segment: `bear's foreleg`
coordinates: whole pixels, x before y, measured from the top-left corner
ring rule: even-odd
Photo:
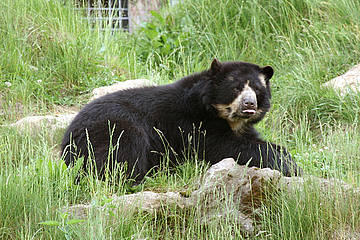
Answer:
[[[286,176],[297,176],[302,174],[302,170],[297,165],[285,148],[260,140],[252,142],[242,138],[228,136],[224,137],[207,138],[205,156],[205,160],[213,164],[225,158],[230,157],[234,158],[240,165],[246,165],[250,167],[270,168],[281,171]]]
[[[301,175],[302,171],[297,165],[285,148],[268,142],[263,142],[259,143],[249,143],[246,149],[243,149],[240,153],[238,160],[239,164],[249,164],[249,166],[253,166],[265,168],[269,168],[281,171],[285,176],[296,176]]]

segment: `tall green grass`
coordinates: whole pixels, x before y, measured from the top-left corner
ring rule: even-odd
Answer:
[[[92,30],[89,25],[69,1],[65,4],[61,1],[49,0],[11,1],[5,0],[0,3],[1,10],[0,15],[0,50],[1,56],[0,61],[1,109],[11,116],[11,121],[31,112],[44,112],[52,109],[52,104],[78,104],[85,100],[74,100],[74,96],[87,93],[95,86],[108,85],[117,80],[122,80],[133,77],[126,69],[133,69],[135,64],[133,55],[130,50],[132,45],[128,43],[128,36],[121,34],[112,35],[108,31],[105,35],[97,29]]]
[[[91,30],[89,25],[69,3],[53,0],[20,0],[16,1],[2,0],[0,4],[0,124],[7,124],[27,115],[57,111],[59,107],[81,106],[87,100],[88,94],[94,87],[136,77],[146,77],[159,83],[168,83],[191,73],[208,67],[214,56],[223,61],[238,60],[273,66],[276,74],[271,78],[273,95],[271,112],[257,127],[267,140],[286,146],[307,175],[340,179],[356,187],[360,186],[360,143],[359,126],[360,98],[358,93],[342,97],[333,90],[324,89],[321,84],[344,72],[358,61],[360,54],[360,2],[353,0],[314,0],[242,1],[234,0],[218,1],[202,0],[185,2],[154,15],[153,20],[132,35]],[[207,166],[191,159],[171,172],[166,164],[161,171],[137,187],[132,187],[125,182],[117,184],[99,181],[90,177],[83,179],[79,185],[73,185],[78,170],[67,168],[59,158],[58,146],[63,130],[54,133],[46,131],[36,134],[0,126],[0,239],[127,239],[138,238],[159,239],[242,239],[239,226],[230,218],[205,226],[201,222],[200,215],[195,210],[188,212],[169,208],[155,215],[139,214],[119,215],[110,223],[101,215],[93,215],[87,221],[71,224],[61,210],[63,206],[87,202],[100,206],[109,201],[112,195],[147,189],[157,191],[178,190],[187,194],[196,187],[196,179],[203,174]],[[328,192],[321,192],[318,185],[309,179],[302,190],[292,195],[281,194],[275,197],[272,204],[264,206],[263,213],[258,220],[260,232],[251,239],[330,239],[336,231],[360,232],[360,202],[358,196],[344,195],[336,188]],[[51,220],[62,225],[56,226],[38,224]]]

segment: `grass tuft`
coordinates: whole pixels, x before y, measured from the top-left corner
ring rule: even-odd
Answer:
[[[116,221],[108,221],[101,215],[93,215],[83,223],[61,213],[63,206],[88,202],[101,206],[111,200],[111,196],[144,190],[165,191],[176,190],[188,195],[196,186],[196,181],[208,167],[192,158],[172,169],[166,161],[155,176],[147,178],[141,185],[134,187],[123,179],[103,182],[91,177],[84,177],[78,186],[73,183],[78,173],[78,168],[67,168],[59,158],[59,144],[63,130],[53,133],[45,129],[40,134],[2,126],[28,115],[43,114],[65,108],[79,108],[86,102],[93,88],[128,79],[144,77],[161,84],[169,83],[194,72],[208,68],[214,56],[222,61],[241,60],[274,67],[276,73],[271,81],[273,94],[271,111],[257,127],[266,139],[287,147],[294,158],[304,170],[306,183],[303,189],[291,195],[279,194],[271,204],[264,206],[258,233],[249,239],[335,239],[341,236],[360,236],[360,203],[356,195],[344,194],[336,187],[328,191],[319,191],[319,184],[309,181],[308,175],[339,179],[356,187],[360,187],[360,142],[359,127],[360,95],[355,93],[342,97],[336,91],[324,88],[322,84],[350,69],[360,59],[360,2],[356,0],[315,0],[243,1],[235,0],[217,1],[203,0],[195,1],[185,0],[177,5],[152,14],[154,18],[133,34],[93,30],[69,1],[43,0],[2,0],[0,6],[0,239],[133,239],[137,238],[160,239],[242,239],[241,231],[230,216],[219,223],[203,225],[198,212],[168,208],[154,216],[142,213],[116,216]]]

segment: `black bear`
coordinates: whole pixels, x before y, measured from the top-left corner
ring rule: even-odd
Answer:
[[[123,90],[103,96],[87,104],[76,116],[66,131],[62,143],[62,155],[67,165],[72,165],[80,157],[84,157],[83,168],[87,170],[91,159],[98,175],[103,178],[106,168],[111,172],[118,163],[127,163],[128,174],[140,181],[151,169],[156,168],[165,154],[169,157],[172,163],[176,163],[189,154],[213,164],[227,157],[233,157],[239,164],[280,170],[284,175],[289,176],[299,175],[301,171],[284,148],[262,140],[253,125],[260,121],[269,110],[271,94],[269,81],[274,72],[271,66],[260,67],[254,64],[242,62],[220,62],[214,58],[210,69],[183,78],[171,84]]]

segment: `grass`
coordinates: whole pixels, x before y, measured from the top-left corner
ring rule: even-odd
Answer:
[[[263,213],[259,221],[260,233],[252,239],[329,239],[360,231],[360,201],[358,197],[344,194],[337,188],[327,192],[318,191],[319,185],[310,181],[309,175],[340,179],[356,187],[360,187],[360,139],[359,130],[360,95],[355,93],[342,97],[334,91],[320,86],[325,82],[349,69],[360,59],[360,2],[353,0],[313,0],[245,1],[229,0],[217,2],[208,0],[188,1],[154,15],[154,19],[134,34],[102,32],[90,29],[88,25],[69,4],[53,0],[20,0],[16,1],[2,0],[0,7],[0,125],[8,124],[28,115],[56,112],[61,108],[79,108],[86,102],[92,89],[126,79],[145,77],[162,84],[208,67],[214,56],[223,61],[239,60],[274,66],[275,74],[272,80],[273,103],[271,112],[257,127],[266,139],[286,146],[304,170],[306,183],[304,189],[292,195],[281,194],[275,198],[272,204],[264,206]],[[118,216],[116,222],[108,222],[101,216],[93,216],[85,222],[73,223],[60,212],[63,206],[87,202],[101,206],[113,196],[144,189],[158,191],[176,190],[188,192],[195,188],[197,179],[208,167],[191,159],[171,172],[165,165],[163,170],[136,188],[132,188],[124,181],[117,185],[86,177],[78,186],[73,184],[77,169],[68,169],[59,159],[58,150],[63,130],[54,133],[46,130],[40,133],[22,132],[2,126],[0,130],[0,239],[127,239],[146,237],[150,239],[241,239],[241,232],[231,218],[217,224],[203,226],[196,211],[185,212],[171,208],[155,215],[138,214]],[[50,220],[62,224],[58,226],[38,224]]]

